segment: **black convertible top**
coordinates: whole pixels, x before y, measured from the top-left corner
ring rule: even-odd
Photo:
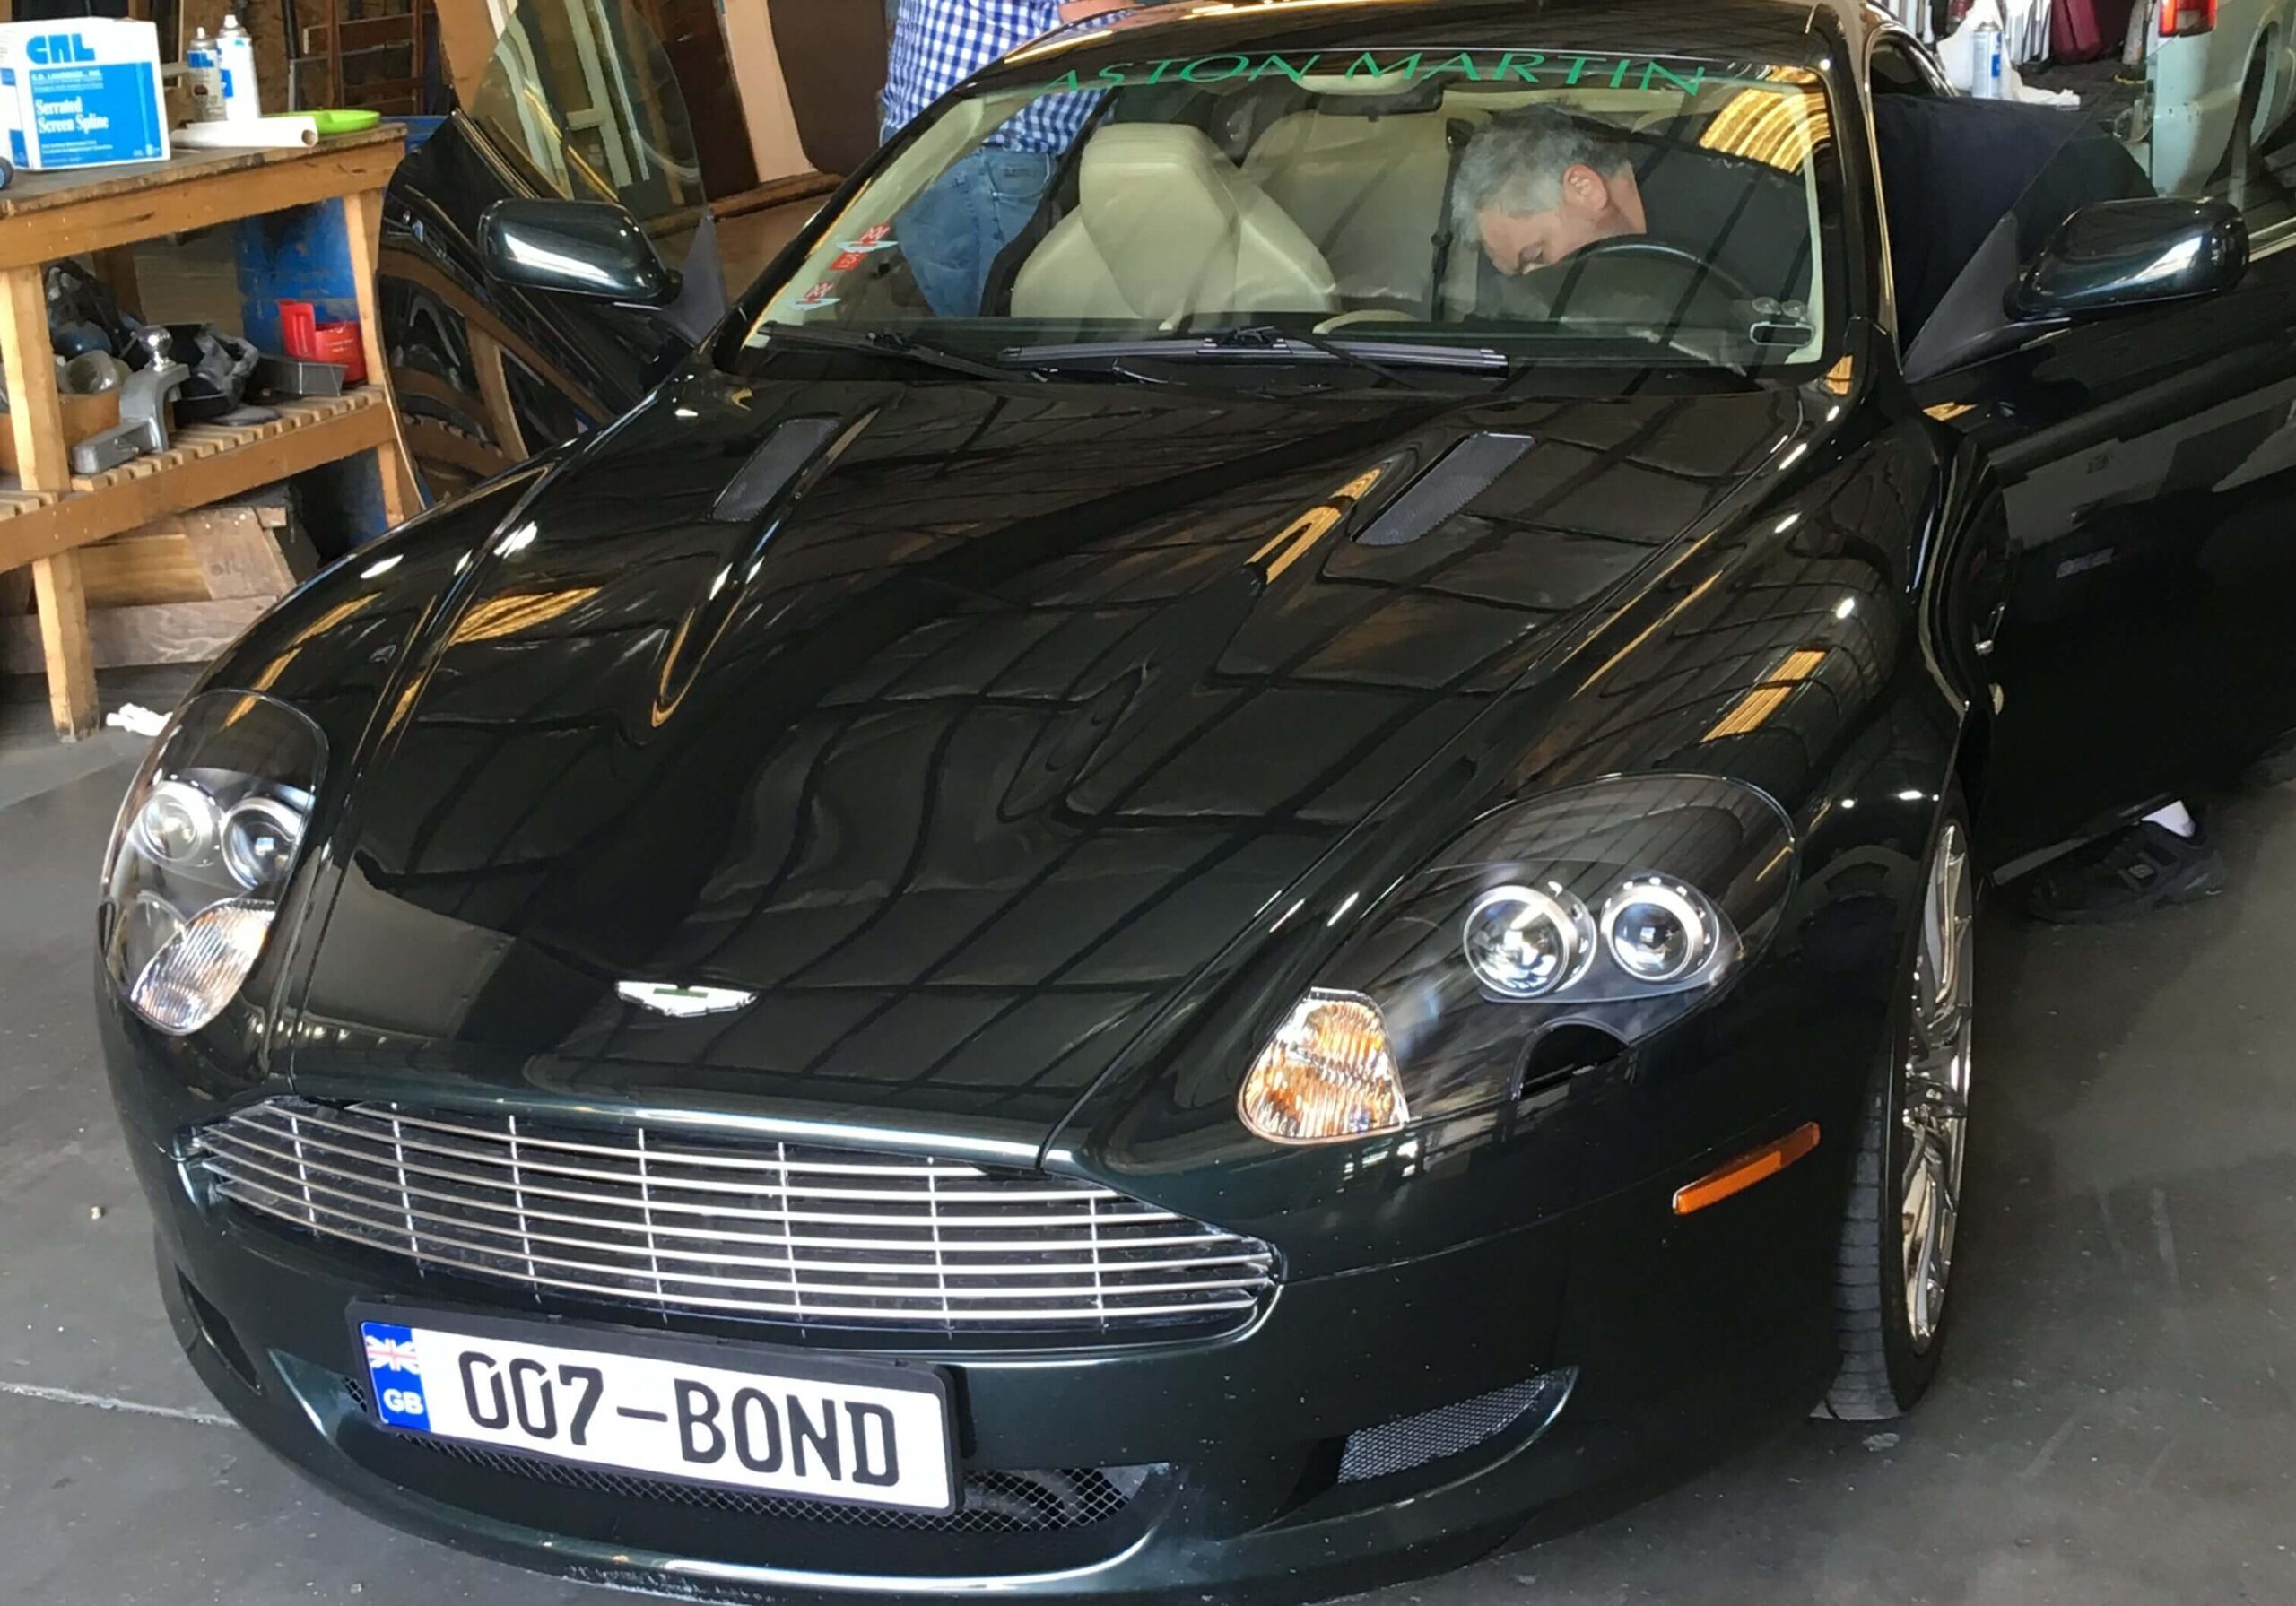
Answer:
[[[2094,201],[2152,195],[2153,189],[2127,150],[2074,111],[1978,99],[1881,95],[1874,100],[1873,116],[1888,221],[1900,338],[1911,343],[1994,233],[2006,225],[2014,262],[2028,261],[2070,212]]]

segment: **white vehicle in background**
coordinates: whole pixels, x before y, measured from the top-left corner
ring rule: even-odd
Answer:
[[[2147,96],[2135,109],[2126,132],[2131,149],[2146,165],[2156,189],[2164,194],[2194,194],[2226,182],[2242,184],[2251,152],[2288,116],[2296,85],[2296,4],[2290,0],[2137,0],[2148,9]]]

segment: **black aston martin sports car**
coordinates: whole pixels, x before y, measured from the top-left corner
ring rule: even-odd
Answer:
[[[709,337],[632,408],[364,547],[286,600],[216,664],[135,778],[106,866],[98,987],[109,1071],[157,1223],[162,1293],[198,1373],[250,1431],[326,1486],[384,1519],[536,1567],[704,1597],[1299,1598],[1444,1567],[1584,1514],[1781,1418],[1892,1416],[1923,1393],[1944,1343],[1969,1119],[1974,889],[2271,752],[2296,725],[2296,256],[2266,186],[2160,197],[2109,139],[1946,91],[1922,47],[1854,4],[1274,1],[1151,10],[1046,39],[959,89],[854,177]],[[648,233],[611,204],[526,196],[425,225],[438,285],[634,317],[682,293]]]

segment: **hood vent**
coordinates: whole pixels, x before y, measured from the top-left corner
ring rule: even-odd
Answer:
[[[837,454],[829,450],[833,445],[840,448],[859,433],[868,418],[854,421],[834,416],[812,416],[787,420],[776,428],[731,477],[711,509],[711,517],[718,522],[749,525],[758,520],[783,493],[826,468]]]
[[[1398,498],[1357,538],[1360,544],[1377,547],[1404,545],[1430,533],[1491,486],[1528,450],[1534,442],[1528,435],[1483,432],[1468,438],[1454,446]]]

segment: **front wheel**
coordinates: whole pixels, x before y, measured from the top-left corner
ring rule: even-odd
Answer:
[[[1857,1158],[1838,1261],[1836,1304],[1842,1363],[1819,1414],[1847,1420],[1883,1420],[1909,1411],[1933,1379],[1942,1349],[1967,1149],[1972,1016],[1975,891],[1966,812],[1956,794],[1948,794],[1926,863],[1920,925],[1900,985],[1902,1003],[1886,1074],[1876,1074]]]

